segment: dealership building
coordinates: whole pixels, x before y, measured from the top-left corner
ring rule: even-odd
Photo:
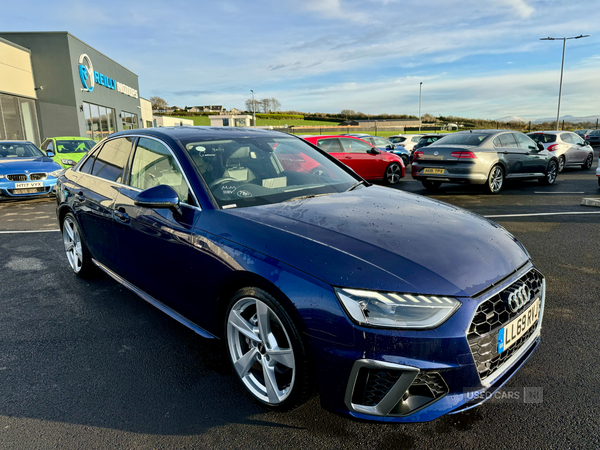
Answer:
[[[139,96],[138,75],[66,32],[0,32],[0,139],[27,139],[39,146],[45,138],[59,136],[80,136],[100,140],[113,132],[153,126],[152,110],[149,102]]]

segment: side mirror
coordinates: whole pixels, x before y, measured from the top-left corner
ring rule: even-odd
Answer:
[[[46,153],[46,154],[48,157],[52,157],[56,154],[51,150],[47,150]]]
[[[542,143],[537,143],[537,147],[539,151],[545,150],[544,149],[544,147]]]
[[[167,185],[159,185],[147,189],[141,192],[134,198],[134,205],[152,209],[161,208],[178,208],[180,201],[178,195],[174,189]]]
[[[390,144],[386,147],[391,150],[395,149],[395,145],[394,144]]]
[[[380,153],[376,148],[372,148],[368,150],[367,153],[375,155],[380,154]]]
[[[587,141],[584,141],[584,145],[589,146],[590,146],[590,145],[589,141],[585,140]]]

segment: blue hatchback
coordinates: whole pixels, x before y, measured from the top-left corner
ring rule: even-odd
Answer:
[[[266,407],[282,411],[294,408],[319,391],[323,407],[359,418],[387,422],[420,422],[466,409],[485,401],[517,371],[539,344],[545,297],[545,281],[522,245],[500,225],[472,213],[425,197],[369,184],[336,159],[300,138],[277,132],[239,128],[177,127],[129,131],[113,134],[59,178],[57,212],[67,258],[74,273],[84,278],[98,268],[200,336],[224,340],[233,371],[251,396]]]
[[[57,181],[57,177],[63,172],[62,168],[49,157],[44,154],[32,143],[28,141],[0,141],[0,198],[15,197],[28,197],[52,194]]]

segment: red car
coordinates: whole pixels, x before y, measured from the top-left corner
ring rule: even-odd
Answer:
[[[382,180],[387,184],[393,185],[405,176],[405,167],[401,158],[393,153],[379,151],[378,149],[360,138],[347,136],[313,136],[304,138],[307,141],[317,146],[345,164],[351,168],[359,175],[363,178],[369,180]]]

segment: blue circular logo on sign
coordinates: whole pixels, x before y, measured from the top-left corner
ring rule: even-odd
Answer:
[[[93,66],[91,60],[87,54],[81,54],[79,58],[79,72],[81,81],[85,91],[92,92],[94,88],[95,83],[94,78],[94,73]]]

